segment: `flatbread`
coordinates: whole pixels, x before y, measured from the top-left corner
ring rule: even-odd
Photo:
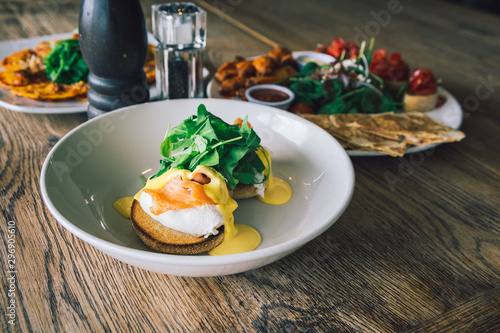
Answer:
[[[323,128],[338,140],[344,148],[358,150],[370,150],[394,156],[402,156],[408,148],[425,144],[458,141],[465,137],[464,133],[436,121],[424,114],[417,112],[396,114],[391,112],[379,114],[349,114],[327,115],[300,115],[304,118]]]

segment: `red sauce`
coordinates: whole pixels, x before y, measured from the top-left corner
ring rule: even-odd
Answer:
[[[438,101],[437,99],[436,106],[434,107],[438,108],[445,104],[446,100],[446,97],[444,96],[438,96]]]
[[[280,102],[288,99],[289,95],[284,92],[278,90],[265,88],[263,89],[257,89],[251,92],[250,96],[260,101],[267,102]]]

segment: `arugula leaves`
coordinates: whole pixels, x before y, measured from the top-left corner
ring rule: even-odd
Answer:
[[[255,183],[255,176],[263,172],[265,167],[255,151],[263,149],[260,145],[260,139],[254,130],[249,125],[246,117],[241,126],[237,124],[233,125],[228,124],[218,117],[207,111],[206,106],[200,103],[196,116],[191,116],[176,127],[172,128],[168,127],[165,137],[160,147],[160,153],[162,157],[160,170],[153,178],[157,177],[171,168],[187,169],[192,171],[199,165],[211,167],[227,182],[230,188],[234,189],[239,182],[246,184]]]
[[[343,52],[339,59],[333,63],[321,66],[313,62],[307,63],[298,74],[286,81],[290,84],[290,88],[295,94],[295,103],[306,103],[313,107],[320,114],[363,113],[377,113],[393,111],[402,104],[399,100],[401,99],[401,91],[393,97],[385,87],[382,79],[369,72],[369,67],[373,54],[373,47],[374,39],[372,39],[368,50],[365,51],[365,43],[363,42],[357,59],[348,59],[344,61],[345,52]]]
[[[50,80],[57,83],[72,84],[81,81],[87,82],[87,78],[89,73],[89,70],[81,54],[79,40],[75,39],[68,39],[56,43],[54,49],[45,57],[46,73]]]

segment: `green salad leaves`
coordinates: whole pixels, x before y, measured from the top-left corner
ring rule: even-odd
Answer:
[[[298,74],[288,79],[289,88],[295,93],[295,103],[305,103],[311,106],[320,114],[365,113],[379,113],[393,111],[402,104],[399,101],[402,90],[394,96],[384,87],[384,81],[369,71],[369,66],[372,56],[373,39],[368,51],[364,51],[365,42],[361,47],[360,53],[357,59],[344,59],[345,51],[337,61],[322,66],[314,62],[307,63]]]
[[[199,164],[213,168],[226,181],[230,188],[234,189],[239,182],[244,184],[259,183],[266,180],[256,181],[256,175],[260,175],[266,168],[257,154],[258,150],[263,149],[260,145],[260,138],[248,123],[247,118],[244,119],[241,125],[237,124],[231,125],[207,111],[205,105],[199,104],[196,117],[193,115],[174,128],[168,128],[164,139],[160,147],[160,153],[163,158],[160,162],[162,167],[153,178],[157,177],[171,168],[186,169],[193,171]]]
[[[82,56],[80,49],[80,44],[78,39],[68,39],[56,43],[54,49],[45,57],[46,73],[48,77],[52,82],[68,84],[72,84],[81,81],[87,82],[87,78],[89,73],[89,70]]]

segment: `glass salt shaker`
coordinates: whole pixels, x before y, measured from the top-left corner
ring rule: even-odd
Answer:
[[[160,99],[195,98],[204,97],[203,82],[203,54],[206,43],[206,11],[191,2],[174,2],[176,3],[158,4],[152,6],[152,17],[153,33],[158,42],[155,51],[156,75],[156,84]]]

